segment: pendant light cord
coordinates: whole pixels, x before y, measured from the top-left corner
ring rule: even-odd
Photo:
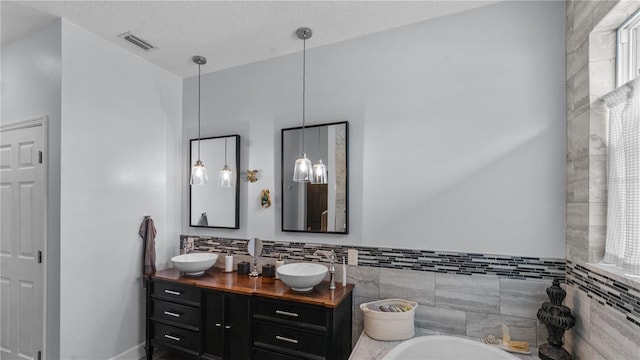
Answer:
[[[200,110],[201,86],[200,77],[201,79],[201,64],[198,64],[198,72],[199,70],[198,77],[198,161],[200,161],[200,153],[201,133]]]
[[[303,40],[303,84],[302,95],[303,99],[302,104],[303,116],[302,139],[302,152],[304,155],[305,149],[305,112],[306,86],[306,33]]]
[[[228,164],[227,163],[227,139],[225,136],[225,168]]]

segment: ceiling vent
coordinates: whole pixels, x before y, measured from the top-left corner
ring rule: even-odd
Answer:
[[[119,38],[120,37],[127,41],[144,50],[144,51],[148,51],[154,49],[155,47],[148,42],[134,35],[130,32],[126,32],[124,33],[119,35]]]

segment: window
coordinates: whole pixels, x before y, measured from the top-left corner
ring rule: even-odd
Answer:
[[[616,86],[620,86],[640,75],[640,10],[626,20],[620,27],[617,32],[617,41]]]

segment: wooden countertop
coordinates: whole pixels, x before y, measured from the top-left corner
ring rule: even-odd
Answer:
[[[336,308],[353,290],[354,284],[348,284],[343,287],[341,283],[336,283],[336,290],[329,290],[329,282],[325,281],[315,287],[312,291],[305,293],[295,292],[280,280],[275,278],[251,277],[245,274],[240,275],[236,272],[226,273],[217,268],[210,269],[200,276],[185,276],[175,268],[158,271],[151,278],[182,283],[205,289],[217,290],[244,295],[257,295],[265,297],[323,306],[329,308]]]

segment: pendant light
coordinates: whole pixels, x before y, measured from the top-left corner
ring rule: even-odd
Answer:
[[[296,32],[298,38],[303,40],[303,69],[302,104],[302,118],[303,122],[302,131],[302,148],[301,157],[296,160],[294,169],[293,182],[309,182],[311,179],[311,174],[312,168],[310,160],[306,156],[304,144],[305,128],[305,94],[306,76],[306,40],[312,36],[312,31],[308,28],[304,27],[298,29]]]
[[[313,166],[313,178],[312,183],[315,184],[327,184],[327,168],[326,166],[320,158]]]
[[[313,164],[312,175],[312,184],[328,184],[327,175],[327,166],[323,163],[322,159],[318,158],[317,162]],[[321,139],[320,133],[321,131],[319,126],[318,129],[318,149],[321,149],[320,142],[320,137]]]
[[[200,185],[207,184],[208,180],[207,171],[204,165],[200,159],[201,128],[200,113],[200,101],[201,93],[200,89],[201,71],[201,65],[206,64],[206,58],[199,56],[193,56],[192,61],[198,65],[198,114],[197,112],[198,120],[198,160],[194,164],[192,168],[190,180],[190,185]]]
[[[219,186],[224,187],[228,187],[226,188],[232,187],[232,172],[227,164],[227,139],[226,136],[224,140],[225,154],[225,163],[224,167],[220,170],[219,175],[219,180],[218,182]]]

